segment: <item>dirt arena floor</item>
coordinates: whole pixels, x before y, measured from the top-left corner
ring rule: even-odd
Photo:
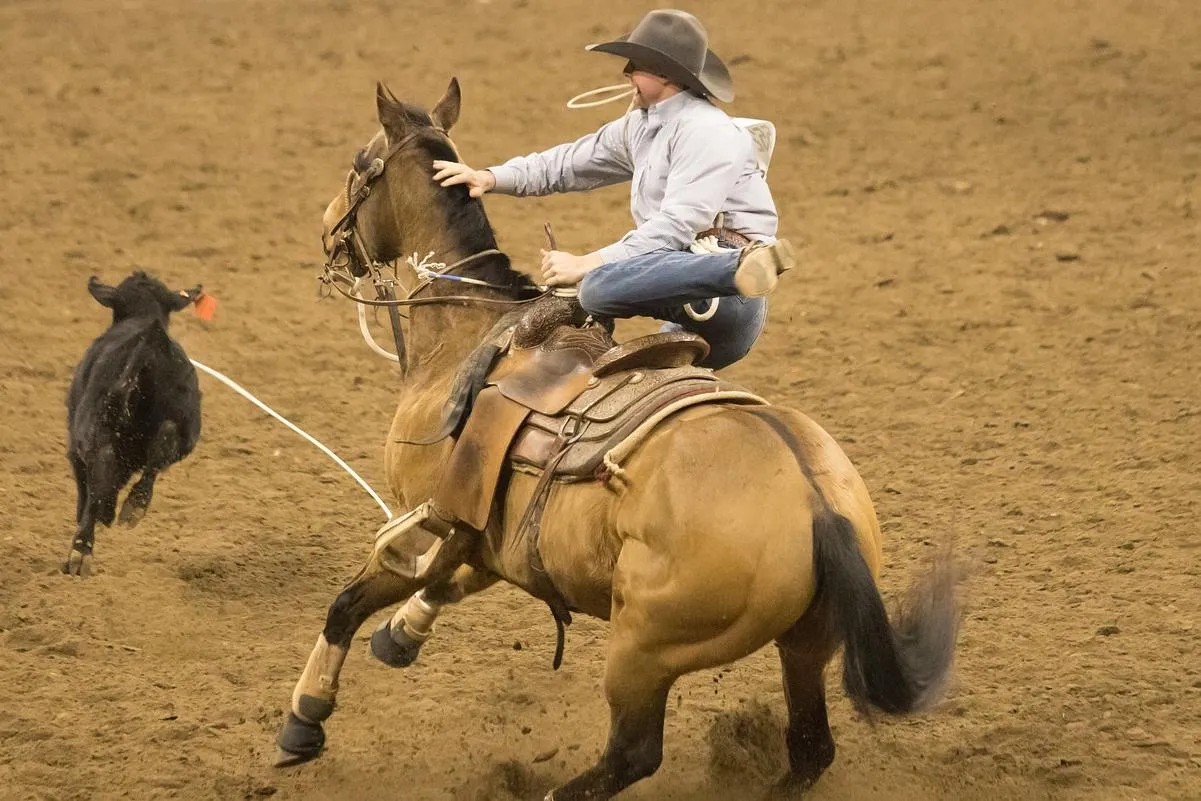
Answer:
[[[569,631],[565,668],[552,672],[553,626],[544,606],[505,586],[448,613],[415,667],[394,672],[354,649],[322,759],[284,772],[267,766],[291,690],[337,588],[359,567],[382,515],[362,490],[314,449],[205,376],[203,438],[193,458],[167,472],[141,527],[98,531],[96,573],[84,582],[57,572],[72,532],[73,484],[65,457],[65,394],[73,367],[108,319],[84,289],[90,273],[114,283],[138,265],[181,287],[201,282],[221,303],[211,324],[180,314],[171,330],[193,358],[225,371],[347,458],[376,487],[398,376],[361,344],[347,303],[316,298],[321,210],[341,185],[351,154],[375,132],[374,81],[429,106],[457,74],[465,96],[456,142],[477,167],[566,140],[598,126],[611,110],[566,111],[566,97],[613,79],[621,62],[580,48],[629,28],[648,7],[628,1],[452,0],[436,3],[287,1],[7,0],[0,8],[0,798],[533,799],[590,765],[604,745],[608,715],[600,690],[605,625],[581,619]],[[770,177],[786,232],[803,246],[804,263],[774,296],[771,324],[754,355],[727,375],[815,417],[842,442],[871,486],[887,537],[884,590],[895,597],[944,538],[954,536],[974,567],[953,687],[945,703],[922,718],[866,722],[854,714],[830,673],[832,721],[840,752],[812,799],[1193,799],[1201,797],[1201,652],[1198,637],[1201,477],[1201,19],[1194,0],[950,0],[923,2],[694,3],[738,81],[734,114],[772,118],[781,132]],[[629,799],[757,798],[782,762],[783,692],[770,648],[731,667],[682,679],[670,705],[664,766]],[[487,200],[504,249],[531,265],[549,219],[566,249],[593,249],[627,230],[627,193],[619,189],[540,201]]]

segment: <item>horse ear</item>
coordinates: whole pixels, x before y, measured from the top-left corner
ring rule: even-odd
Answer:
[[[446,92],[434,108],[431,115],[436,125],[444,131],[449,131],[459,118],[461,105],[461,91],[457,77],[452,77]]]
[[[409,124],[402,105],[381,82],[377,82],[377,90],[376,94],[378,118],[390,142],[396,142],[403,138]]]
[[[102,283],[96,276],[90,276],[88,283],[88,292],[102,305],[109,308],[114,308],[117,290],[113,287]]]

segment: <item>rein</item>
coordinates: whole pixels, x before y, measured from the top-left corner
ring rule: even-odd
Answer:
[[[533,302],[546,293],[541,292],[536,297],[520,300],[515,300],[467,295],[442,295],[423,298],[414,297],[439,279],[456,280],[491,288],[505,289],[501,286],[449,273],[463,265],[487,256],[504,255],[499,249],[488,249],[462,259],[448,266],[435,265],[443,269],[431,272],[403,298],[375,300],[360,297],[344,290],[340,284],[356,284],[354,279],[328,264],[325,273],[319,278],[323,283],[331,286],[344,296],[357,303],[368,306],[392,308],[435,304],[462,305],[472,304],[518,306]],[[379,277],[373,280],[377,287],[384,286],[391,288],[398,280]],[[372,262],[371,267],[378,272],[391,265],[379,262]],[[418,263],[415,258],[410,258],[409,263],[420,269],[426,268],[424,262]]]

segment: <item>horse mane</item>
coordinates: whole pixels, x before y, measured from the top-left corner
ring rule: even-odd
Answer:
[[[459,185],[436,192],[437,202],[444,214],[448,225],[468,253],[477,253],[497,248],[495,233],[480,198],[471,198],[467,186]],[[499,254],[491,258],[485,258],[463,268],[462,274],[502,286],[515,294],[530,287],[529,279],[523,274],[513,270],[508,255]],[[429,160],[458,161],[461,157],[444,136],[431,135],[422,137],[422,143],[430,156]],[[426,126],[432,127],[432,121],[425,112],[415,109],[424,116]]]
[[[434,192],[434,198],[458,244],[468,255],[498,249],[494,231],[486,215],[482,200],[470,197],[467,186],[460,185]],[[415,129],[420,135],[415,139],[426,155],[425,169],[432,179],[432,161],[437,160],[458,162],[461,158],[446,133],[439,128],[429,112],[418,106],[399,99],[380,83],[377,88],[377,99],[381,106],[381,115],[386,112],[403,127]],[[479,259],[464,267],[460,274],[492,283],[514,297],[531,288],[530,280],[523,274],[512,269],[510,259],[502,253]],[[361,159],[365,162],[369,154],[363,152],[362,159],[356,155],[356,168]]]

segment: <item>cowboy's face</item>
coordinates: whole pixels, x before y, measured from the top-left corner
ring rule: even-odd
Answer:
[[[628,62],[623,72],[635,90],[634,102],[636,107],[646,109],[678,92],[679,88],[667,78],[638,66],[632,62]]]

